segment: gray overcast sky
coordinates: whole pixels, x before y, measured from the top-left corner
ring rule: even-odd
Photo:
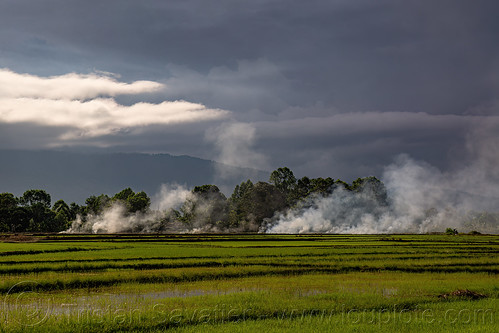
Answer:
[[[450,0],[414,1],[379,0],[295,1],[268,0],[264,1],[149,0],[145,1],[118,0],[98,1],[46,0],[42,1],[4,0],[0,3],[0,113],[0,148],[103,148],[113,151],[158,152],[189,155],[268,170],[287,165],[299,175],[340,177],[349,180],[360,176],[377,175],[400,154],[406,154],[446,170],[458,168],[485,151],[494,157],[498,149],[499,111],[499,2]],[[67,86],[82,93],[60,92]],[[88,81],[95,89],[84,85]]]

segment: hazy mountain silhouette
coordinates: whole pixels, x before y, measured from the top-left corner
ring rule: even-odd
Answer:
[[[36,151],[0,150],[0,193],[9,192],[18,196],[28,189],[43,189],[50,193],[53,201],[60,199],[70,202],[84,203],[85,198],[103,193],[112,195],[127,187],[131,187],[135,191],[143,190],[151,196],[157,192],[162,184],[168,184],[177,183],[191,188],[196,185],[211,184],[219,185],[225,192],[230,191],[237,184],[246,179],[259,180],[265,180],[269,174],[259,170],[229,166],[212,161],[188,156],[174,156],[166,154],[118,153],[85,153],[50,151]]]

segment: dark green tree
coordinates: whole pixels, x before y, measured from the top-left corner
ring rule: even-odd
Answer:
[[[136,193],[133,195],[128,197],[127,201],[126,199],[126,204],[127,208],[130,213],[139,212],[144,212],[148,210],[150,206],[151,201],[147,194],[143,191]]]
[[[346,182],[343,181],[339,179],[335,181],[334,180],[333,191],[337,189],[349,190],[349,191],[351,190],[351,186]]]
[[[293,190],[290,194],[290,200],[292,204],[294,204],[306,198],[311,194],[312,190],[312,184],[311,180],[307,177],[303,177],[297,181],[296,185]]]
[[[0,196],[0,209],[13,209],[17,207],[18,203],[18,201],[12,193],[1,193]]]
[[[287,207],[286,198],[282,192],[278,188],[271,184],[264,182],[258,182],[253,187],[249,196],[249,201],[250,203],[247,207],[245,212],[247,216],[247,220],[251,221],[256,228],[262,225],[264,219],[273,217],[275,213],[283,210]]]
[[[19,221],[15,219],[18,208],[18,201],[13,194],[9,193],[0,193],[0,232],[9,232],[22,231],[22,223],[20,225]]]
[[[72,215],[70,207],[63,201],[65,200],[59,200],[54,203],[54,204],[52,208],[52,211],[56,214],[54,218],[54,228],[57,229],[61,230],[65,230],[69,227],[70,223],[73,219],[72,220]]]
[[[78,215],[83,215],[84,213],[84,207],[83,207],[79,205],[74,202],[72,202],[69,206],[70,219],[68,220],[72,221],[76,219]]]
[[[288,195],[289,192],[293,190],[296,185],[296,179],[293,173],[288,167],[282,167],[272,172],[269,178],[269,183],[273,185],[284,194]]]
[[[91,214],[93,215],[97,215],[102,213],[104,209],[110,206],[111,204],[111,200],[108,195],[104,194],[102,194],[98,196],[93,195],[86,199],[85,202],[86,206],[83,210],[83,215]]]
[[[17,207],[10,209],[4,209],[0,208],[0,229],[4,232],[23,232],[29,229],[30,216],[28,210],[24,207]]]
[[[143,212],[148,211],[151,201],[147,194],[143,191],[136,193],[130,188],[126,188],[113,196],[112,201],[115,202],[121,202],[126,208],[128,213]]]
[[[225,196],[216,185],[203,185],[201,186],[197,186],[192,190],[192,194],[186,201],[180,209],[181,215],[180,220],[193,227],[200,227],[209,229],[217,227],[217,228],[224,229],[228,227],[228,217],[227,200]]]
[[[131,197],[135,195],[135,192],[129,187],[121,191],[113,196],[113,199],[117,200],[121,200],[125,202]]]
[[[25,192],[19,200],[20,204],[25,207],[39,204],[44,207],[46,208],[50,208],[51,204],[51,196],[46,191],[42,190],[36,190],[32,189]]]
[[[71,215],[70,208],[65,202],[63,199],[56,201],[53,206],[52,209],[55,213],[61,213],[63,214],[69,219]]]
[[[315,178],[311,179],[307,177],[303,177],[297,181],[295,186],[288,196],[288,201],[292,206],[298,203],[304,201],[312,195],[315,196],[320,196],[324,197],[330,195],[333,191],[335,187],[335,183],[333,179],[329,177],[324,179],[325,178]]]
[[[246,182],[242,182],[240,185],[236,185],[232,195],[229,200],[233,203],[237,203],[241,201],[243,199],[248,196],[248,193],[250,193],[254,186],[254,185],[251,180],[247,180]]]
[[[245,181],[247,182],[243,182],[239,185],[236,185],[233,193],[229,199],[229,214],[228,218],[230,227],[238,227],[241,222],[247,221],[248,209],[252,204],[251,199],[251,194],[254,188],[254,184],[249,180]]]
[[[367,198],[372,198],[377,204],[384,205],[388,205],[388,198],[386,188],[383,182],[373,176],[369,176],[371,177],[359,178],[352,182],[351,190],[358,193]]]
[[[51,197],[45,190],[32,190],[25,191],[19,200],[20,204],[24,207],[29,219],[28,226],[25,231],[44,232],[50,232],[63,231],[55,224],[54,219],[56,214],[50,209],[51,205]]]
[[[319,178],[321,177],[317,178],[311,179],[310,184],[310,188],[311,188],[310,192],[318,194],[322,196],[326,196],[331,194],[334,191],[335,187],[335,181],[331,177],[325,178]]]

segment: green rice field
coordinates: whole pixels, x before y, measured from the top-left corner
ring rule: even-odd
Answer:
[[[0,332],[255,332],[497,332],[499,325],[499,235],[184,235],[83,235],[55,234],[49,235],[0,236]]]

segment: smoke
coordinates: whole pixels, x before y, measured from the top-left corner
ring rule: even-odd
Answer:
[[[259,175],[257,170],[266,170],[269,166],[266,156],[256,151],[254,147],[256,140],[256,130],[253,124],[237,122],[227,122],[216,128],[208,130],[205,136],[206,140],[213,143],[218,153],[217,161],[222,162],[216,165],[216,180],[225,183],[235,183],[234,180],[240,181],[241,177],[255,176]],[[248,169],[253,168],[254,170]]]
[[[461,155],[463,163],[452,171],[444,172],[424,162],[417,161],[406,155],[397,156],[393,163],[385,168],[382,179],[386,187],[388,195],[388,205],[374,204],[375,201],[366,202],[367,193],[358,193],[339,188],[332,195],[325,197],[314,197],[299,207],[276,215],[262,230],[271,233],[351,233],[362,234],[385,233],[421,233],[441,231],[451,228],[461,231],[475,231],[499,234],[499,140],[494,133],[499,133],[497,124],[479,122],[468,135],[466,149]]]
[[[368,186],[359,187],[354,190],[338,185],[330,195],[312,195],[294,208],[275,213],[273,218],[264,220],[259,229],[263,233],[350,233],[355,234],[440,232],[450,228],[463,232],[474,230],[485,233],[499,233],[499,141],[495,133],[499,133],[499,122],[477,122],[473,131],[468,133],[466,147],[454,160],[462,161],[451,170],[443,171],[425,162],[416,160],[405,154],[397,156],[392,164],[385,167],[382,178],[387,194],[386,198]],[[227,200],[223,194],[211,187],[206,191],[194,193],[179,185],[162,185],[160,190],[153,198],[152,209],[146,212],[129,213],[121,203],[115,203],[98,215],[88,215],[84,218],[79,217],[67,232],[102,233],[141,232],[170,232],[174,233],[219,232],[242,232],[248,230],[238,218],[229,218]],[[232,123],[227,134],[221,134],[217,137],[222,148],[222,156],[228,156],[226,161],[241,152],[247,152],[254,137],[254,128]],[[271,207],[271,203],[267,200],[262,203],[262,209]],[[248,215],[248,222],[254,220]]]
[[[226,198],[222,193],[218,192],[196,195],[181,185],[175,184],[163,184],[157,194],[153,196],[153,200],[151,204],[152,209],[145,212],[138,212],[132,213],[128,212],[124,204],[118,201],[105,208],[98,214],[89,214],[85,216],[78,216],[69,229],[63,233],[89,233],[93,234],[112,233],[186,233],[219,232],[238,231],[230,228],[227,223],[221,225],[220,221],[224,220],[224,214],[226,214]]]
[[[274,221],[270,221],[266,228],[268,233],[372,233],[377,231],[373,222],[378,214],[376,205],[368,210],[365,206],[361,196],[357,194],[352,194],[342,188],[338,188],[329,197],[322,197],[318,196],[311,198],[300,208],[289,210],[282,214],[278,214]]]
[[[104,210],[101,214],[95,215],[89,215],[84,219],[80,216],[74,221],[70,229],[65,232],[69,233],[112,233],[135,232],[151,232],[152,226],[150,222],[155,220],[151,214],[138,213],[127,214],[126,208],[121,203],[115,203]]]
[[[177,221],[174,210],[179,208],[182,204],[192,193],[184,187],[177,184],[162,184],[158,193],[154,196],[151,205],[153,209],[146,212],[141,212],[129,213],[124,205],[119,202],[114,202],[111,206],[107,207],[99,214],[90,214],[84,217],[78,216],[69,229],[64,233],[124,233],[128,232],[139,233],[178,232],[185,232],[187,228]]]
[[[175,209],[179,208],[185,201],[191,193],[187,188],[181,185],[177,184],[162,184],[159,191],[153,198],[151,206],[155,209],[162,211],[167,210],[172,208]]]

